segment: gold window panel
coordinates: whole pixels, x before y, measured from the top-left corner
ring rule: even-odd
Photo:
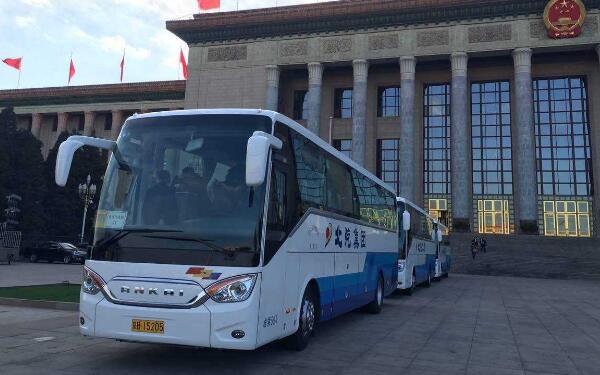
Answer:
[[[479,233],[494,234],[510,234],[510,220],[508,200],[478,200],[477,204],[478,214],[478,225]]]
[[[448,227],[448,212],[447,199],[429,199],[428,202],[429,212],[430,216],[438,222]],[[443,234],[448,234],[446,229]]]
[[[590,218],[590,211],[589,202],[583,201],[543,201],[544,234],[547,236],[572,237],[591,237]]]

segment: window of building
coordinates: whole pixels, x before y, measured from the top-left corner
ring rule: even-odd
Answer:
[[[388,183],[397,191],[399,191],[399,139],[378,139],[377,162],[377,173],[379,178]]]
[[[510,86],[508,81],[472,83],[472,140],[473,162],[473,195],[512,195],[512,161],[511,128]]]
[[[448,199],[428,199],[428,211],[431,217],[447,227],[449,227],[449,222]],[[447,234],[447,230],[446,232],[443,234]]]
[[[294,93],[293,116],[294,120],[308,120],[308,94],[307,90],[296,90]]]
[[[534,93],[534,121],[536,144],[537,168],[538,194],[544,196],[593,196],[592,168],[586,81],[579,77],[551,79],[537,79],[533,81]]]
[[[451,167],[450,144],[450,84],[437,84],[435,85],[426,85],[424,89],[424,152],[423,156],[424,160],[424,191],[425,195],[441,194],[446,195],[451,194]]]
[[[79,131],[83,131],[84,129],[85,123],[85,119],[83,114],[78,116],[78,121],[77,130]]]
[[[335,89],[334,98],[334,117],[339,118],[352,118],[352,98],[353,90],[345,88]]]
[[[350,139],[338,139],[333,141],[333,146],[339,151],[349,158],[351,158],[352,150],[352,140]]]
[[[57,132],[58,130],[58,116],[53,116],[52,119],[52,132]]]
[[[395,86],[393,87],[380,87],[378,90],[378,117],[396,117],[400,116],[400,86]]]
[[[478,219],[479,233],[496,234],[510,234],[509,204],[508,200],[477,200],[478,214]]]
[[[111,130],[112,128],[112,113],[106,113],[104,119],[104,130],[107,131]]]
[[[590,203],[586,201],[543,201],[544,228],[544,235],[549,236],[574,237],[591,237],[590,208]]]

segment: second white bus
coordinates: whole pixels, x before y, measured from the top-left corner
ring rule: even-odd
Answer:
[[[451,260],[449,247],[442,245],[442,232],[447,228],[439,223],[419,207],[404,198],[398,197],[397,203],[399,227],[404,230],[399,230],[398,289],[411,295],[417,285],[422,284],[429,287],[434,279],[438,279],[448,274]]]

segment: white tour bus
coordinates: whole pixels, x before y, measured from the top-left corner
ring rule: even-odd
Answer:
[[[399,231],[398,289],[411,294],[416,286],[423,283],[429,288],[433,279],[448,275],[450,262],[450,252],[448,247],[442,245],[442,232],[446,227],[436,221],[422,209],[406,199],[398,197],[397,203],[399,227],[403,229]]]
[[[80,330],[83,335],[139,342],[153,342],[228,349],[254,349],[272,341],[286,337],[290,347],[304,348],[317,323],[360,307],[374,313],[381,311],[384,296],[394,292],[397,281],[397,223],[395,194],[387,185],[297,123],[276,112],[242,109],[176,111],[135,115],[127,120],[117,142],[89,137],[73,136],[61,144],[56,167],[56,183],[65,186],[74,152],[84,145],[112,150],[99,201],[91,258],[86,261],[80,301]]]

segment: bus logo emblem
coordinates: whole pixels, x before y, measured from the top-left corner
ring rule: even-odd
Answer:
[[[189,275],[193,277],[197,277],[207,280],[205,279],[213,280],[217,280],[221,277],[221,273],[216,273],[209,269],[206,269],[202,267],[191,267],[187,270],[186,275]]]
[[[329,223],[325,231],[325,235],[326,239],[325,247],[327,247],[327,246],[330,241],[332,237],[332,225],[333,224]]]

